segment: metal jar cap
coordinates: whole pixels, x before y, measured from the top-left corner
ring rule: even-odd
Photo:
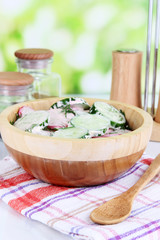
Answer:
[[[24,86],[31,85],[33,83],[34,79],[30,74],[18,72],[0,72],[0,85],[9,86]]]

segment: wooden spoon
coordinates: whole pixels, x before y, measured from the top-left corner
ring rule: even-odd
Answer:
[[[143,188],[144,186],[148,184],[153,177],[160,171],[160,153],[151,164],[139,180],[129,189],[125,192],[119,196],[108,201],[92,211],[90,215],[91,220],[96,223],[103,224],[113,224],[118,223],[124,220],[129,216],[132,209],[133,200],[137,195]]]

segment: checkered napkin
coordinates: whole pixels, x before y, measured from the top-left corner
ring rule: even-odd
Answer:
[[[85,240],[117,240],[121,239],[128,240],[135,239],[156,240],[160,240],[160,175],[158,175],[146,186],[136,198],[134,202],[131,214],[126,220],[118,224],[110,225],[99,225],[92,222],[89,217],[91,211],[106,201],[120,194],[125,191],[135,183],[141,176],[152,160],[151,158],[144,154],[142,158],[130,169],[120,177],[112,182],[97,186],[91,187],[73,188],[61,187],[48,184],[34,178],[17,165],[11,157],[6,157],[0,161],[0,198],[10,206],[23,215],[27,217],[43,223],[61,232],[70,236],[74,239]]]

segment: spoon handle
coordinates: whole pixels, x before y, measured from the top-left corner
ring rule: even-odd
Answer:
[[[127,199],[132,198],[130,199],[134,199],[137,195],[143,188],[146,185],[152,180],[152,178],[156,176],[156,174],[158,174],[160,170],[160,153],[153,161],[151,164],[142,176],[131,188],[127,190],[124,194],[127,198]]]

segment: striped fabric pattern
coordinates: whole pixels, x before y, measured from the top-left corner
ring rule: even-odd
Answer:
[[[121,223],[112,225],[99,225],[92,222],[89,217],[92,210],[101,204],[125,191],[135,183],[141,176],[152,160],[151,158],[144,154],[143,156],[136,164],[120,177],[112,182],[97,186],[90,187],[74,188],[55,186],[36,179],[24,171],[12,158],[8,156],[0,161],[0,198],[6,203],[23,215],[27,217],[43,223],[61,232],[70,236],[74,239],[89,240],[117,240],[121,239],[128,240],[134,239],[155,240],[160,240],[160,175],[158,175],[146,186],[136,198],[134,202],[131,214],[126,220]]]

